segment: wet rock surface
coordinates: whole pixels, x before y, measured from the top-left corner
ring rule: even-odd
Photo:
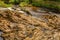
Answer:
[[[37,11],[37,12],[35,11],[36,9],[33,11],[33,10],[31,11],[30,7],[29,9],[24,9],[24,11],[23,12],[25,12],[25,13],[21,13],[21,12],[13,11],[8,9],[8,10],[4,10],[4,11],[0,10],[0,29],[3,33],[1,34],[1,37],[3,37],[4,40],[60,40],[60,17],[59,16],[60,14],[55,14],[55,13],[53,14],[53,13],[48,13],[49,12],[41,11],[39,10],[39,12]],[[28,14],[28,12],[32,14]],[[26,12],[28,10],[28,12]],[[33,8],[32,9],[33,9]],[[30,9],[30,10],[29,9]],[[35,13],[35,14],[34,14]],[[34,14],[34,15],[33,14]]]

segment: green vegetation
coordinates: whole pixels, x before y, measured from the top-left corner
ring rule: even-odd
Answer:
[[[22,2],[19,4],[21,7],[28,6],[28,3],[24,2]]]
[[[0,7],[9,7],[13,5],[11,4],[6,4],[2,1],[0,1]]]
[[[7,7],[11,7],[9,6],[15,5],[26,6],[31,5],[40,7],[44,7],[49,8],[56,9],[60,10],[60,0],[0,0],[0,6]]]
[[[39,7],[43,7],[46,8],[51,9],[51,11],[55,10],[53,11],[57,11],[60,12],[60,0],[36,0],[38,1],[33,1],[32,5]],[[53,10],[52,10],[52,9],[53,9]]]

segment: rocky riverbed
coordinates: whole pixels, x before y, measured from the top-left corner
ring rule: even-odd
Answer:
[[[7,8],[4,9],[4,7],[2,11],[0,8],[0,29],[2,32],[2,34],[0,35],[3,39],[4,40],[60,40],[60,14],[51,12],[49,10],[49,12],[43,9],[35,7],[24,7],[22,8],[15,8],[17,9],[13,8],[14,9],[9,8],[5,9]]]

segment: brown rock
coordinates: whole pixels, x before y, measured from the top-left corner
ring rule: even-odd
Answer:
[[[4,39],[5,40],[60,40],[60,30],[59,32],[60,28],[59,30],[60,26],[60,17],[59,17],[55,15],[49,15],[51,14],[47,15],[42,15],[42,19],[43,18],[45,19],[43,20],[40,18],[36,18],[33,16],[27,15],[13,11],[8,10],[6,11],[0,11],[0,30],[4,33],[1,35]],[[46,18],[47,22],[45,20]]]

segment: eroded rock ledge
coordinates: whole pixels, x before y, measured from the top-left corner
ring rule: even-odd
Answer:
[[[59,17],[56,15],[48,14],[50,15],[42,15],[40,16],[44,19],[34,17],[30,15],[25,15],[25,14],[14,11],[6,10],[8,11],[1,11],[0,9],[0,30],[4,33],[1,35],[4,39],[5,40],[60,40],[60,17]]]

